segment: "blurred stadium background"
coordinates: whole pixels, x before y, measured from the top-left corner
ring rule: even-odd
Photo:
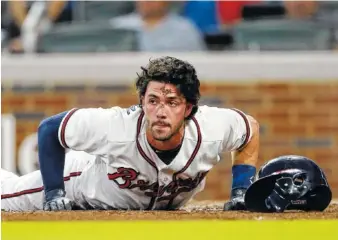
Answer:
[[[261,125],[261,142],[260,163],[282,154],[300,154],[315,159],[326,172],[335,197],[338,197],[338,21],[338,2],[320,1],[258,1],[180,1],[176,2],[122,1],[1,1],[1,41],[2,59],[1,64],[2,124],[1,164],[3,168],[22,174],[38,169],[36,149],[36,130],[39,123],[44,117],[75,107],[108,107],[116,105],[127,107],[137,103],[133,82],[137,71],[152,58],[164,55],[178,56],[195,64],[202,83],[202,95],[201,104],[226,107],[236,107],[257,118]],[[224,160],[209,174],[206,190],[198,196],[199,199],[218,200],[228,198],[230,183],[230,161]]]

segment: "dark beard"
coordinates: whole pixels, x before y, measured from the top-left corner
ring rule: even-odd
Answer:
[[[180,129],[184,124],[184,119],[175,130],[170,134],[168,136],[159,138],[155,137],[154,133],[153,135],[153,131],[154,130],[150,129],[152,133],[152,135],[155,140],[164,142],[170,140],[174,135],[178,133]],[[148,121],[147,122],[148,127],[150,125]]]

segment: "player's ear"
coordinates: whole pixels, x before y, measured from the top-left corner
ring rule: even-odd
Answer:
[[[194,106],[190,103],[187,103],[186,108],[185,114],[185,118],[186,118],[191,114],[193,107]]]
[[[144,96],[141,96],[140,99],[140,103],[143,109],[144,104],[144,100],[145,102],[144,98],[145,100]]]

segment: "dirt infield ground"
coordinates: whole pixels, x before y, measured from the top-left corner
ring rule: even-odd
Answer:
[[[288,211],[282,214],[272,213],[252,213],[244,211],[228,212],[223,212],[222,209],[223,203],[221,202],[199,201],[201,202],[191,202],[181,210],[177,211],[81,211],[59,212],[26,212],[22,213],[18,212],[2,212],[2,221],[36,221],[71,220],[190,220],[205,219],[240,220],[273,220],[286,219],[290,220],[311,219],[338,219],[338,203],[333,203],[323,212],[310,212]]]

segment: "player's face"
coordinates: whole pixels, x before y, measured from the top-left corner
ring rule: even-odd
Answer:
[[[191,113],[192,105],[187,103],[183,95],[179,93],[179,92],[174,85],[170,84],[153,81],[150,81],[148,85],[144,98],[142,100],[143,109],[147,120],[148,127],[154,139],[160,141],[166,141],[171,139],[175,134],[179,134],[184,125],[184,119]]]

